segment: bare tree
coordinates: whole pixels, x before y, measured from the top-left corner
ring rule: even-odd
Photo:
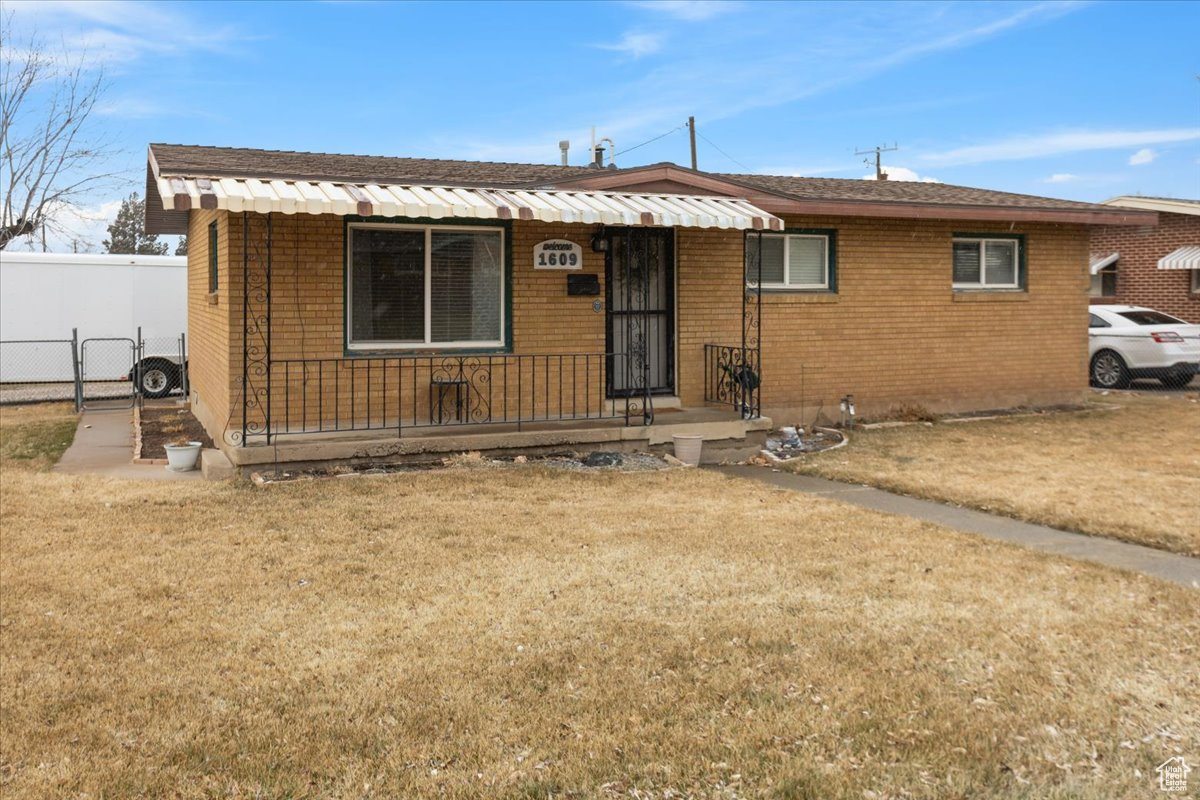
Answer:
[[[13,15],[11,11],[0,20],[0,38],[4,43],[4,52],[0,56],[0,177],[3,205],[0,221],[0,251],[15,238],[57,228],[56,221],[82,193],[119,173],[96,174],[95,169],[110,153],[103,145],[88,137],[87,124],[106,86],[101,72],[87,72],[82,59],[49,54],[38,36],[31,34],[25,41],[13,44]]]

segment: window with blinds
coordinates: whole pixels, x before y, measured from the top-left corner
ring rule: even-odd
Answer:
[[[970,238],[955,236],[952,245],[952,287],[959,289],[1016,289],[1021,287],[1021,265],[1020,256],[1021,240],[1016,238]]]
[[[501,346],[503,342],[503,231],[495,229],[442,228],[365,224],[349,227],[348,305],[349,346],[360,349]]]
[[[761,286],[768,289],[827,290],[831,289],[830,234],[751,234],[746,237],[745,258],[746,282],[749,286],[757,285],[761,274]],[[759,263],[761,255],[761,273]]]

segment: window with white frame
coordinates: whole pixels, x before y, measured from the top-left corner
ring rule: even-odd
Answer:
[[[766,289],[825,290],[831,289],[830,234],[752,234],[746,236],[745,257],[746,283],[752,286],[759,281],[759,262],[761,245],[761,286]]]
[[[953,240],[952,277],[954,289],[1021,289],[1021,254],[1022,240],[1018,238],[993,238],[961,236],[956,235]]]
[[[348,346],[353,349],[383,349],[496,347],[504,345],[504,300],[503,229],[472,227],[418,226],[364,223],[348,227]]]

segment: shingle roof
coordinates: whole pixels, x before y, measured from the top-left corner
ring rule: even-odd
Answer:
[[[270,178],[367,184],[406,184],[498,188],[552,188],[560,184],[613,172],[589,167],[315,153],[188,145],[152,144],[150,148],[160,176]],[[696,174],[782,197],[802,201],[919,206],[949,206],[998,210],[1015,209],[1049,212],[1113,212],[1108,206],[946,184],[700,172]],[[666,165],[690,173],[683,167],[660,164],[626,168],[614,172],[627,173]]]
[[[596,174],[596,169],[582,167],[474,161],[315,153],[188,145],[152,144],[151,149],[162,176],[199,177],[243,177],[333,181],[340,182],[477,186],[509,188],[557,180],[583,177]]]
[[[923,203],[947,205],[1084,210],[1096,210],[1101,207],[1094,204],[939,183],[818,178],[783,176],[714,173],[714,176],[798,199],[807,200],[896,203]]]

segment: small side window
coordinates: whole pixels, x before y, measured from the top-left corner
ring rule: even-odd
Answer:
[[[1089,314],[1089,328],[1102,328],[1111,327],[1110,323],[1107,322],[1095,314]]]
[[[219,269],[218,250],[218,235],[217,222],[215,221],[209,224],[208,237],[209,293],[216,293],[218,290],[218,273]]]
[[[1024,236],[989,237],[955,233],[952,242],[952,282],[954,290],[1018,290],[1024,288]]]

